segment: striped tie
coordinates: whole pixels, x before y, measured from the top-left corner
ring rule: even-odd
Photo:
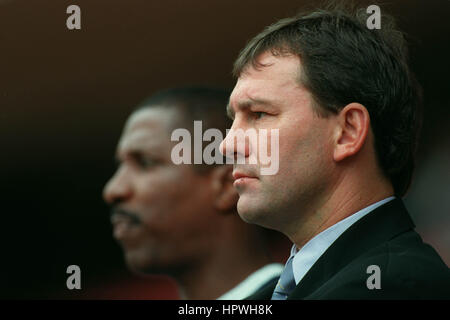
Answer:
[[[273,293],[271,300],[285,300],[295,287],[296,285],[294,277],[292,264],[293,257],[292,255],[288,260],[277,284]]]

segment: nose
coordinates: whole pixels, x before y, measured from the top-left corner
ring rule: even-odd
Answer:
[[[130,181],[129,173],[127,171],[125,167],[120,167],[107,183],[104,188],[103,193],[103,197],[105,202],[111,205],[115,203],[125,202],[127,200],[132,197],[132,187]]]
[[[230,159],[236,160],[240,158],[245,159],[249,157],[250,151],[250,144],[249,137],[244,130],[241,124],[235,119],[230,130],[228,132],[226,136],[220,145],[220,152],[226,157]]]

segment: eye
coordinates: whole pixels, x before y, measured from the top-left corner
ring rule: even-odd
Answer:
[[[151,167],[153,167],[158,163],[154,160],[149,158],[144,158],[140,160],[139,164],[142,168],[147,169]]]
[[[267,115],[267,113],[265,112],[261,112],[257,111],[252,113],[254,114],[254,115],[256,119],[260,119]]]
[[[136,164],[142,169],[148,169],[157,165],[158,163],[156,160],[150,157],[144,156],[139,156],[135,158],[135,160]]]

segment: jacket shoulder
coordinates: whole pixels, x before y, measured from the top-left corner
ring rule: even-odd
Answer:
[[[429,245],[424,243],[420,237],[415,231],[411,230],[400,235],[368,251],[349,263],[319,288],[309,295],[306,299],[450,299],[450,273],[448,268],[435,250]]]

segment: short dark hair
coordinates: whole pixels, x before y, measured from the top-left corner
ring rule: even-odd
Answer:
[[[392,182],[396,196],[404,196],[410,184],[415,163],[415,155],[420,124],[419,109],[421,102],[421,89],[408,66],[408,58],[407,47],[404,35],[396,28],[394,19],[390,15],[381,14],[381,29],[368,29],[366,22],[369,16],[364,9],[350,8],[339,5],[334,6],[299,15],[281,20],[267,27],[250,41],[240,53],[234,65],[233,75],[238,78],[250,65],[257,69],[263,67],[257,60],[262,53],[269,51],[275,56],[296,55],[301,59],[301,68],[298,81],[312,94],[314,108],[320,116],[326,117],[330,114],[336,114],[349,103],[357,102],[365,106],[369,113],[371,121],[371,128],[375,138],[375,149],[378,163],[384,174]]]
[[[232,90],[226,88],[198,85],[183,86],[161,90],[155,93],[143,101],[137,106],[136,110],[154,107],[171,108],[177,110],[179,117],[173,120],[173,126],[187,128],[193,136],[193,125],[195,120],[202,121],[202,127],[203,131],[213,128],[220,130],[224,138],[227,130],[231,127],[232,122],[228,117],[225,110]],[[201,169],[214,167],[212,165],[203,165],[194,167]],[[223,162],[225,164],[225,157]]]

